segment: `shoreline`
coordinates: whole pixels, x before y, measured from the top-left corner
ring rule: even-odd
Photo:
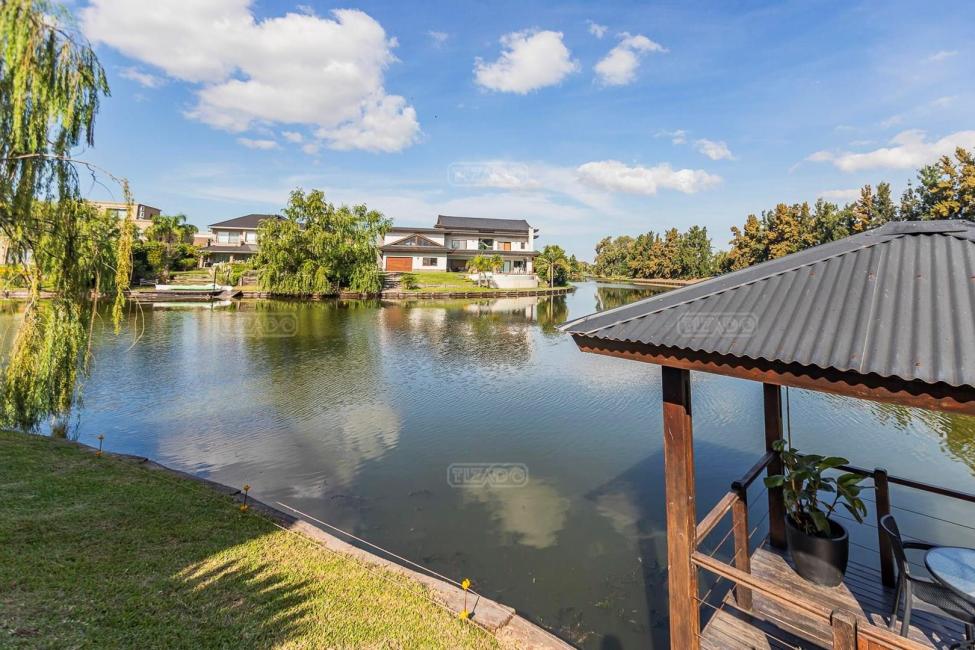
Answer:
[[[368,294],[353,292],[341,292],[337,294],[298,296],[284,295],[258,291],[241,291],[239,299],[265,299],[303,301],[316,301],[332,299],[344,300],[357,299],[393,300],[479,298],[500,298],[565,295],[574,292],[577,287],[570,285],[565,287],[526,289],[503,289],[476,291],[401,291],[397,290],[385,291],[378,294]],[[29,298],[29,291],[25,290],[9,290],[0,292],[0,299],[13,300]],[[134,302],[161,302],[157,300],[138,300],[139,291],[129,291],[126,295],[127,300]],[[40,298],[45,299],[52,298],[54,294],[50,292],[42,292]]]
[[[248,494],[246,500],[248,508],[283,528],[309,539],[327,550],[338,553],[372,566],[380,567],[421,583],[432,591],[446,608],[458,616],[468,605],[470,613],[469,621],[491,634],[503,645],[507,647],[543,650],[565,650],[574,647],[547,630],[518,614],[515,609],[471,591],[466,600],[464,590],[444,580],[410,568],[359,547],[328,532],[299,514],[293,514],[259,500]],[[103,450],[101,456],[136,465],[150,471],[162,472],[180,479],[192,481],[242,504],[244,494],[241,490],[192,473],[175,469],[143,456]],[[54,444],[70,445],[93,455],[100,453],[97,449],[79,441],[39,436]]]

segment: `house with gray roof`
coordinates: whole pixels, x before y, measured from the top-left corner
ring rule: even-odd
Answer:
[[[206,264],[211,264],[223,262],[246,261],[258,252],[259,244],[258,228],[262,222],[268,219],[283,219],[280,215],[260,214],[250,214],[216,223],[210,224],[206,242],[202,249],[204,254],[203,258]]]
[[[489,256],[499,255],[503,261],[501,275],[533,275],[533,259],[538,255],[534,245],[538,230],[522,219],[477,218],[440,215],[433,227],[394,226],[385,236],[380,247],[382,269],[391,272],[429,271],[464,271],[470,259],[478,255]]]

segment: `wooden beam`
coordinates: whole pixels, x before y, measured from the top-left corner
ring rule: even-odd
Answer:
[[[765,441],[766,452],[772,452],[774,443],[783,438],[782,404],[781,387],[774,384],[764,383],[763,388]],[[786,548],[785,515],[785,508],[782,487],[768,489],[769,529],[769,540],[772,545],[781,549]],[[767,475],[776,475],[784,473],[781,458],[775,453],[767,466]]]
[[[713,373],[783,386],[788,386],[869,400],[940,411],[975,415],[975,387],[967,386],[955,387],[944,384],[929,384],[919,381],[908,381],[871,374],[865,375],[855,372],[821,368],[792,363],[774,362],[643,344],[604,340],[573,334],[578,347],[586,352],[642,361],[675,368]]]
[[[751,573],[749,547],[749,534],[748,513],[747,490],[742,490],[739,494],[739,498],[734,502],[732,510],[733,514],[734,558],[735,567],[746,573]],[[735,595],[738,606],[745,611],[750,611],[752,607],[752,594],[750,589],[741,585],[735,585]]]
[[[856,650],[857,646],[857,636],[858,618],[852,613],[845,610],[836,610],[831,613],[830,621],[832,632],[833,650]]]
[[[696,513],[690,380],[689,371],[663,366],[662,373],[664,452],[666,493],[670,635],[671,647],[695,650],[699,648],[700,623],[699,618],[697,571],[692,562],[696,544]]]

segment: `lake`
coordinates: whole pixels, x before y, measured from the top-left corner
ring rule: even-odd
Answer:
[[[232,485],[250,484],[257,499],[289,505],[457,580],[469,576],[476,590],[513,607],[572,642],[587,647],[667,647],[666,551],[659,368],[651,365],[581,353],[555,326],[567,319],[648,296],[652,289],[582,282],[575,293],[564,297],[406,303],[253,301],[221,307],[131,308],[125,331],[116,338],[106,324],[95,334],[93,371],[86,385],[74,435],[92,446],[100,433],[108,450],[137,454]],[[975,421],[792,390],[788,399],[793,444],[803,450],[847,456],[855,464],[975,492]],[[692,375],[699,509],[702,515],[763,452],[761,385],[698,373]],[[455,485],[447,469],[462,463],[514,463],[525,471],[514,484]],[[972,520],[949,504],[894,490],[895,503],[960,521]],[[958,543],[965,530],[919,518],[925,533]],[[864,545],[877,544],[870,529],[852,535]],[[875,560],[860,548],[863,562]]]

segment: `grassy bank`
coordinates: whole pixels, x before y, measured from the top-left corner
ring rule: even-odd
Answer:
[[[99,458],[78,447],[38,437],[0,431],[0,647],[332,647],[496,647],[494,637],[428,601],[426,589],[415,582],[324,549],[308,539],[283,530],[259,515],[241,512],[232,500],[199,484],[113,458]]]
[[[466,273],[450,272],[412,272],[416,276],[419,287],[415,290],[424,293],[478,292],[489,292],[498,290],[487,286],[477,286],[474,281],[469,280]],[[547,285],[540,281],[538,289],[506,289],[506,291],[532,291],[548,289]],[[553,287],[559,289],[564,287]]]

